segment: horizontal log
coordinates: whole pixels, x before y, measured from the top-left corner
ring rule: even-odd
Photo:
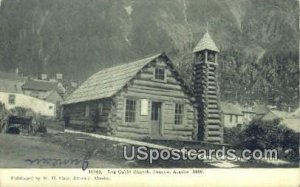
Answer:
[[[143,80],[135,79],[133,84],[138,85],[144,86],[148,86],[156,88],[167,89],[177,90],[181,90],[181,86],[177,84],[172,84],[164,82],[152,81],[147,81]]]
[[[77,121],[73,121],[69,123],[72,127],[72,125],[76,126],[78,125],[81,126],[88,126],[91,124],[88,122],[81,122]]]
[[[191,131],[180,131],[168,130],[164,130],[164,135],[171,135],[186,136],[192,136],[193,132]]]
[[[192,125],[193,127],[196,119],[194,118],[192,119],[186,119],[185,122],[186,120],[185,125],[190,125],[188,126]]]
[[[213,91],[218,89],[214,86],[208,86],[208,88],[207,86],[208,90]]]
[[[149,99],[154,100],[152,99],[164,101],[179,102],[186,102],[188,98],[187,96],[173,96],[170,94],[163,94],[155,95],[158,93],[146,93],[142,91],[138,90],[132,91],[133,90],[129,90],[123,95],[126,97],[135,97],[139,99]]]
[[[121,126],[117,126],[117,131],[122,132],[134,133],[143,134],[149,134],[149,129],[142,128],[128,127]]]
[[[137,78],[143,80],[149,80],[153,79],[154,76],[153,73],[146,72],[142,72],[140,75],[139,74]]]
[[[153,73],[141,73],[138,77],[138,79],[143,80],[149,81],[153,81],[154,76]],[[172,84],[180,84],[180,82],[175,79],[173,75],[169,76],[167,76],[166,82]]]
[[[217,136],[215,137],[220,136],[221,136],[222,132],[221,134],[221,131],[207,131],[208,136],[210,137]]]
[[[185,136],[171,135],[165,135],[161,138],[164,139],[165,138],[175,140],[192,140],[192,137],[190,136]]]
[[[206,127],[207,131],[210,132],[214,131],[217,132],[221,132],[221,128],[220,127],[216,128],[214,128]]]
[[[147,74],[152,76],[153,78],[154,74],[154,68],[150,67],[148,68],[146,68],[141,71],[141,74]]]
[[[221,122],[220,119],[208,119],[207,122],[209,124],[219,124]]]
[[[128,90],[134,90],[132,91],[139,90],[141,92],[149,93],[150,92],[155,92],[157,96],[159,94],[163,94],[167,95],[169,94],[177,96],[177,95],[180,96],[185,96],[185,93],[181,90],[164,89],[161,89],[152,87],[142,86],[133,85],[129,87]]]
[[[90,121],[87,119],[70,119],[69,122],[72,123],[80,123]]]
[[[218,111],[219,107],[217,104],[211,104],[207,105],[207,107],[208,111],[210,109],[217,109]]]
[[[169,77],[168,79],[167,77],[167,83],[174,84],[179,84],[181,83],[174,78]]]
[[[208,119],[219,119],[221,117],[220,114],[218,114],[208,113],[207,116]]]
[[[222,140],[221,136],[219,137],[207,137],[206,140],[210,142],[211,141],[221,141]]]
[[[216,95],[211,95],[207,94],[206,97],[208,99],[218,99],[218,96]]]
[[[98,122],[98,127],[103,127],[104,128],[105,127],[106,128],[110,126],[111,125],[107,122],[100,122],[99,124]]]
[[[167,93],[173,92],[174,93],[180,93],[178,94],[185,93],[181,90],[183,89],[179,89],[167,88],[168,87],[163,88],[155,87],[144,85],[139,85],[133,84],[135,85],[131,85],[128,89],[140,89],[141,91],[145,90],[146,91],[150,90],[158,92]]]
[[[208,86],[216,87],[217,85],[217,83],[213,81],[208,81],[208,85],[207,83]]]
[[[207,112],[210,113],[214,113],[219,114],[220,112],[221,111],[216,108],[207,108]]]
[[[207,102],[209,104],[218,104],[218,101],[216,100],[208,99]]]
[[[174,125],[173,128],[173,130],[178,130],[187,131],[192,130],[195,128],[191,125],[187,126],[179,125]]]
[[[126,123],[128,124],[118,124],[119,127],[130,128],[137,128],[144,129],[148,129],[148,126],[144,126],[140,124],[130,123]]]
[[[209,90],[205,92],[208,94],[213,95],[217,95],[217,91],[209,91]]]

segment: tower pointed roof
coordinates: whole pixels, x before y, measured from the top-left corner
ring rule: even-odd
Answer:
[[[198,43],[194,49],[193,50],[194,53],[200,51],[207,49],[207,50],[211,50],[217,52],[219,52],[219,50],[215,43],[207,31],[202,38]]]

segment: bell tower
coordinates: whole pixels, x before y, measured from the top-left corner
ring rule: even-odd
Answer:
[[[218,66],[217,61],[218,54],[219,50],[214,42],[208,32],[206,32],[203,37],[196,46],[193,51],[194,55],[193,74],[193,89],[194,95],[196,102],[196,106],[198,114],[198,140],[215,143],[223,143],[223,126],[221,120],[221,116],[219,102],[219,92],[217,80],[217,72],[216,70]]]

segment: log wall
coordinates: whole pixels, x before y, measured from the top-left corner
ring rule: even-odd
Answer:
[[[193,84],[194,94],[196,101],[198,113],[198,125],[199,123],[198,132],[198,139],[201,140],[214,143],[223,143],[223,127],[221,119],[220,109],[219,104],[219,91],[217,81],[217,72],[216,70],[217,66],[217,62],[209,62],[207,59],[207,51],[202,51],[195,54],[196,55],[205,55],[205,61],[203,62],[198,61],[199,58],[196,59],[193,69]]]
[[[188,140],[197,139],[197,126],[196,111],[193,105],[191,96],[186,94],[175,75],[172,68],[165,61],[168,59],[161,59],[149,64],[121,90],[111,98],[67,105],[64,106],[64,113],[68,115],[71,128],[88,131],[96,126],[97,127],[97,131],[103,132],[107,134],[116,136],[141,139],[142,138],[154,138],[151,132],[151,101],[162,102],[162,117],[161,136],[156,138],[178,140]],[[126,99],[132,99],[136,100],[136,120],[132,123],[125,122],[125,111]],[[175,123],[175,103],[184,104],[184,109],[183,124],[177,125]],[[90,115],[86,115],[86,106],[89,106],[89,113],[93,114],[99,104],[103,104],[103,114],[97,124],[95,124]],[[157,66],[165,68],[165,81],[154,80],[154,73]],[[141,115],[141,99],[147,99],[149,103],[148,106],[148,115]]]
[[[120,92],[114,99],[116,106],[116,116],[117,122],[116,135],[126,137],[144,138],[148,137],[153,138],[151,132],[151,102],[153,101],[162,102],[162,122],[161,137],[155,137],[157,138],[168,139],[189,140],[196,139],[197,135],[196,114],[192,103],[190,100],[191,97],[185,93],[169,67],[163,62],[156,62],[151,64],[140,73],[127,85],[125,89]],[[125,107],[127,98],[136,100],[136,121],[132,123],[125,122]],[[179,125],[175,125],[175,103],[184,104],[184,111],[183,124]],[[160,81],[154,80],[154,76],[155,66],[165,67],[166,81]],[[146,99],[149,101],[148,108],[148,115],[141,115],[141,99]]]
[[[63,111],[64,115],[68,117],[69,119],[69,125],[66,126],[66,128],[70,127],[78,130],[87,131],[101,131],[104,133],[108,133],[106,132],[111,131],[109,122],[110,120],[111,111],[112,107],[112,101],[109,99],[104,99],[102,100],[98,100],[86,102],[72,104],[70,105],[64,105]],[[99,111],[100,108],[99,105],[102,105],[102,112]],[[88,109],[85,108],[88,107]]]

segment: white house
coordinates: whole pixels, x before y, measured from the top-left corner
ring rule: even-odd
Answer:
[[[221,102],[221,106],[222,118],[224,126],[224,127],[228,127],[228,128],[240,126],[243,124],[244,124],[244,115],[242,111],[242,107],[237,103]]]
[[[21,93],[14,93],[0,92],[0,102],[4,104],[5,108],[8,110],[16,107],[20,107],[29,108],[33,110],[36,113],[44,116],[55,117],[56,113],[56,107],[53,103],[38,99],[34,97],[28,96]]]
[[[23,84],[23,80],[21,81],[13,76],[0,76],[0,103],[3,103],[5,107],[7,110],[11,109],[15,107],[21,107],[28,108],[32,109],[35,113],[40,114],[44,116],[55,117],[56,113],[56,106],[54,103],[26,95],[22,93],[21,85]]]

